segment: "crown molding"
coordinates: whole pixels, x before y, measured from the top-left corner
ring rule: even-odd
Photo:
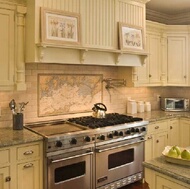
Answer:
[[[162,13],[148,9],[146,9],[146,19],[152,21],[161,23],[171,25],[186,25],[190,24],[190,12],[181,13],[179,14],[173,15]]]

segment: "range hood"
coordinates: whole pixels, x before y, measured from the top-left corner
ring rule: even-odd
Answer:
[[[26,31],[26,63],[52,63],[67,64],[90,65],[124,66],[142,66],[144,63],[147,56],[145,49],[145,4],[148,0],[118,0],[112,1],[104,0],[100,1],[94,0],[90,1],[86,0],[69,1],[63,0],[59,1],[55,1],[51,5],[48,0],[27,0]],[[63,16],[66,14],[74,15],[78,13],[79,17],[80,25],[78,29],[80,32],[80,43],[76,45],[72,45],[49,42],[43,40],[44,33],[47,33],[47,28],[44,29],[44,25],[48,24],[44,20],[45,14],[48,9],[48,14],[57,14]],[[120,23],[124,23],[128,27],[136,28],[142,32],[143,50],[121,50],[119,43],[121,39],[120,28]]]

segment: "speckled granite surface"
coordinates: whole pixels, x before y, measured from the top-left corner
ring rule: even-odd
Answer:
[[[190,166],[177,165],[177,164],[170,163],[165,161],[164,156],[159,156],[161,157],[155,158],[155,159],[144,162],[143,163],[144,167],[148,168],[163,174],[171,177],[178,180],[188,184],[190,184]]]
[[[20,130],[14,130],[10,127],[11,128],[0,128],[0,147],[13,146],[11,145],[23,144],[27,143],[32,142],[43,140],[43,137],[32,132],[26,129]]]
[[[135,116],[143,118],[145,120],[149,120],[147,121],[152,122],[166,119],[178,117],[183,117],[190,118],[190,112],[174,112],[158,111],[153,111],[149,112],[146,112],[142,113],[132,114],[132,116]]]

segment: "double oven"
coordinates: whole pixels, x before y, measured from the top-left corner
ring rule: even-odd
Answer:
[[[141,119],[134,118],[130,116],[117,114],[107,114],[107,118],[96,118],[89,116],[77,118],[73,118],[68,120],[61,120],[45,123],[39,123],[27,124],[25,127],[44,136],[45,141],[44,144],[44,189],[69,189],[73,188],[82,189],[113,189],[120,188],[143,178],[143,171],[142,164],[144,157],[144,137],[146,133],[146,127],[148,122]],[[113,120],[115,119],[119,119],[119,123]],[[123,117],[127,118],[122,121]],[[112,121],[110,123],[110,116]]]

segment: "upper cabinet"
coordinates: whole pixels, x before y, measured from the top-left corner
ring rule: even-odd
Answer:
[[[26,12],[26,8],[25,6],[20,4],[16,4],[14,0],[14,2],[10,1],[0,1],[0,24],[4,27],[0,27],[0,44],[1,42],[0,51],[0,68],[1,66],[0,75],[0,90],[26,90],[25,79],[24,46],[24,25],[25,21],[24,20]]]
[[[145,36],[146,32],[145,25],[145,3],[149,0],[71,0],[27,0],[26,34],[26,62],[64,63],[98,65],[140,66],[144,61],[147,55],[145,48]],[[66,13],[69,15],[78,14],[80,24],[78,28],[80,37],[80,44],[60,44],[55,41],[49,42],[42,40],[41,36],[48,32],[41,27],[43,24],[48,25],[48,22],[44,23],[44,14],[40,14],[43,7],[53,12],[56,11],[62,12],[62,14]],[[119,38],[121,38],[119,31],[119,23],[124,23],[130,27],[128,28],[134,28],[142,33],[141,39],[143,44],[142,50],[134,49],[120,49]]]
[[[126,68],[119,68],[120,75],[125,75],[123,74],[128,73],[126,78],[130,86],[190,86],[190,77],[189,73],[190,65],[189,67],[190,61],[190,54],[188,53],[189,49],[190,39],[190,33],[189,26],[183,25],[167,25],[154,22],[148,20],[146,23],[146,46],[148,54],[148,58],[146,59],[145,64],[141,67],[134,67],[130,69]]]

